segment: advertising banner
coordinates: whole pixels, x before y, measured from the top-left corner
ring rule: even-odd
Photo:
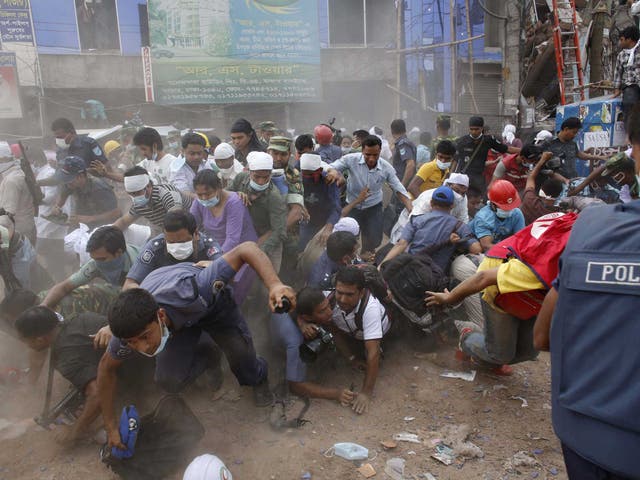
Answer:
[[[29,0],[0,0],[0,38],[3,43],[29,43],[33,45],[34,41]]]
[[[19,92],[15,53],[2,51],[0,54],[0,119],[9,119],[22,118],[22,111]]]
[[[321,101],[320,54],[318,37],[317,0],[148,0],[149,25],[155,101],[162,104],[274,102]]]

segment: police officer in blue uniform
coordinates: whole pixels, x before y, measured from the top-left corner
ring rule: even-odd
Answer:
[[[172,210],[165,215],[164,222],[164,233],[149,240],[129,271],[122,290],[138,287],[143,280],[153,271],[159,268],[185,262],[195,263],[212,261],[220,257],[222,253],[220,245],[212,236],[198,233],[196,221],[192,214],[183,210]],[[201,265],[206,267],[206,262]]]
[[[272,310],[285,311],[284,304],[286,298],[291,308],[295,308],[295,292],[280,281],[268,258],[254,242],[245,242],[203,268],[187,263],[159,268],[148,275],[139,287],[122,292],[113,304],[108,316],[109,326],[114,336],[101,360],[98,373],[98,386],[104,421],[110,447],[123,448],[116,422],[113,406],[117,368],[136,352],[156,358],[155,382],[169,392],[180,392],[208,368],[211,360],[201,349],[203,334],[208,334],[223,351],[235,376],[240,384],[254,386],[254,402],[259,406],[268,406],[274,401],[268,385],[266,361],[256,354],[247,324],[233,298],[229,283],[235,274],[245,263],[255,270],[269,291],[269,300]]]
[[[640,201],[636,200],[626,204],[591,207],[583,211],[575,224],[560,263],[560,274],[545,300],[534,329],[535,348],[551,351],[552,381],[552,418],[555,431],[561,441],[568,475],[571,480],[622,479],[640,479],[640,468],[637,458],[640,447],[640,362],[638,311],[640,307]],[[630,119],[629,137],[633,145],[633,154],[636,160],[636,173],[640,172],[640,116]]]

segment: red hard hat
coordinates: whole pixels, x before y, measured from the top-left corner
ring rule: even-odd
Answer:
[[[22,157],[22,152],[19,144],[11,144],[10,147],[12,153],[15,158],[18,159]]]
[[[319,125],[314,128],[314,135],[317,142],[321,145],[327,145],[331,143],[333,138],[333,134],[332,129],[325,125]]]
[[[488,199],[499,208],[505,210],[512,210],[520,206],[521,201],[515,186],[510,182],[506,180],[495,180],[490,186],[488,190]]]

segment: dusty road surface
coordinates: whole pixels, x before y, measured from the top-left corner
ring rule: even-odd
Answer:
[[[360,416],[334,402],[313,400],[305,418],[309,421],[299,429],[274,430],[269,423],[270,409],[258,409],[253,406],[251,389],[239,387],[227,369],[223,388],[214,395],[190,391],[187,400],[208,431],[193,455],[210,451],[224,460],[236,479],[284,480],[307,479],[365,479],[356,469],[361,463],[369,463],[376,472],[375,479],[393,478],[384,473],[387,460],[398,457],[405,460],[404,479],[566,479],[558,442],[550,425],[549,356],[542,353],[538,360],[515,366],[512,377],[494,377],[478,372],[473,381],[441,377],[445,370],[470,370],[453,359],[453,347],[441,347],[436,354],[417,353],[399,339],[388,344],[370,412]],[[97,443],[86,443],[72,450],[64,450],[55,442],[55,432],[41,430],[29,419],[39,412],[44,394],[44,382],[36,388],[3,384],[0,388],[0,480],[77,480],[118,478],[99,462]],[[347,387],[353,382],[359,388],[363,376],[338,361],[321,361],[313,369],[315,378],[327,384]],[[369,460],[353,463],[325,452],[336,442],[355,442],[369,449]],[[440,440],[472,458],[458,455],[448,467],[432,457]],[[15,342],[1,338],[3,368],[21,362]],[[416,434],[419,443],[396,441],[396,448],[386,449],[380,442],[391,441],[397,433]],[[58,395],[67,387],[59,378],[55,387]],[[295,415],[302,405],[298,400],[287,412]],[[274,360],[271,383],[278,383]]]

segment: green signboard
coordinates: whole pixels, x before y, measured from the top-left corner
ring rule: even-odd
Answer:
[[[320,54],[318,37],[317,0],[149,0],[148,5],[151,46],[151,60],[155,101],[162,104],[277,102],[321,101]]]

